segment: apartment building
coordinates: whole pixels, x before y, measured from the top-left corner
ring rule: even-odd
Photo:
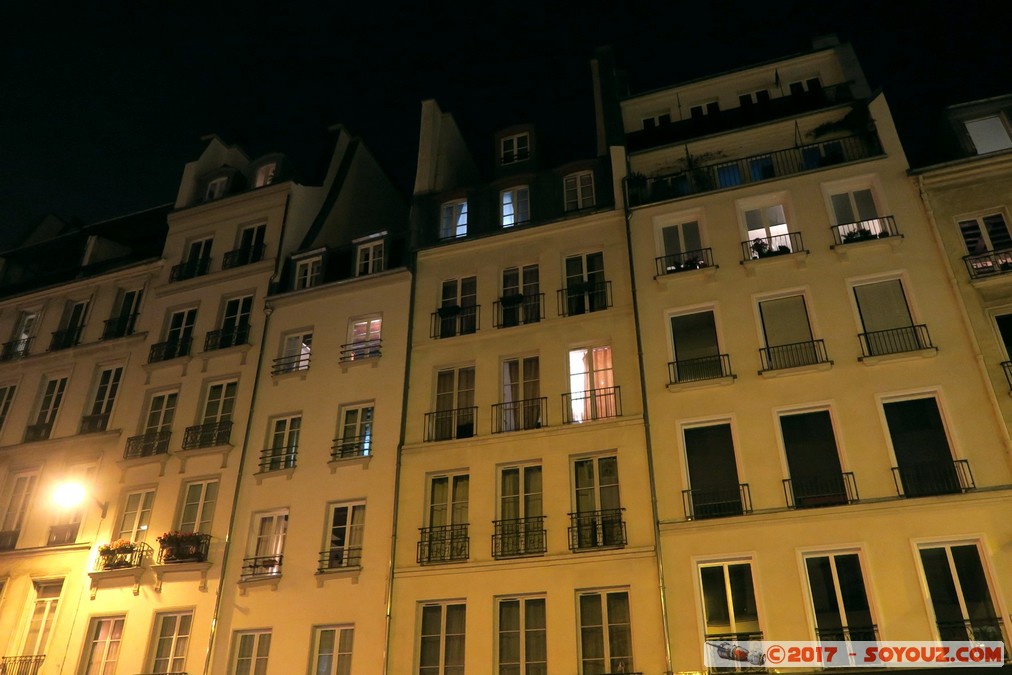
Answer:
[[[1006,434],[963,321],[959,297],[914,187],[884,95],[869,89],[851,48],[828,38],[806,53],[646,93],[617,97],[609,142],[625,149],[628,174],[624,177],[649,437],[659,515],[659,543],[673,671],[703,671],[705,645],[763,639],[802,640],[1006,639],[1012,564],[1007,552],[1012,483]]]

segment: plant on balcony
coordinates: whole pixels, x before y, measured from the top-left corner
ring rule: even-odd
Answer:
[[[106,544],[99,546],[98,551],[101,561],[101,570],[108,570],[128,568],[134,566],[133,555],[138,548],[138,544],[125,539],[118,539]]]
[[[505,295],[501,298],[501,302],[504,307],[514,307],[521,304],[523,302],[524,296],[521,294],[508,294],[510,295]]]
[[[445,305],[447,306],[442,306],[437,309],[437,313],[441,318],[445,318],[454,317],[461,313],[461,307],[458,305]]]
[[[875,236],[870,230],[864,227],[860,227],[847,233],[844,236],[844,242],[848,243],[873,239]]]
[[[137,548],[135,543],[129,540],[123,539],[118,539],[106,544],[99,546],[99,554],[103,556],[109,556],[117,554],[126,554],[133,553]]]
[[[205,537],[202,533],[171,531],[157,537],[157,541],[162,550],[162,560],[169,562],[194,561],[203,561],[205,554],[203,547]]]
[[[754,257],[759,258],[765,257],[769,254],[770,248],[768,242],[763,239],[757,239],[751,243],[750,247],[754,253]]]

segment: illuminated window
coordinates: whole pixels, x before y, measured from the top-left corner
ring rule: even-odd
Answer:
[[[522,186],[506,190],[501,193],[501,225],[505,228],[528,222],[530,217],[529,190],[527,186]]]
[[[1005,150],[1012,148],[1012,139],[1005,123],[1001,116],[995,115],[963,122],[978,155]]]
[[[102,675],[115,672],[117,660],[120,653],[124,621],[124,617],[98,617],[91,619],[86,646],[87,652],[84,661],[83,675]]]
[[[179,673],[184,672],[189,640],[191,634],[193,612],[174,612],[157,614],[154,641],[154,649],[150,671],[156,673]]]
[[[441,208],[440,231],[439,235],[441,239],[448,239],[466,236],[468,223],[468,206],[466,200],[457,200],[450,202],[444,203]]]
[[[273,184],[277,169],[277,164],[273,162],[262,165],[257,169],[254,180],[254,187],[257,188]]]
[[[21,651],[21,655],[26,656],[42,655],[46,654],[58,608],[63,585],[63,579],[50,581],[34,581],[34,599],[30,606],[30,617],[28,623],[27,633]]]
[[[613,378],[612,355],[610,345],[569,350],[569,418],[565,421],[577,423],[621,415],[617,391]]]
[[[185,484],[178,529],[181,532],[197,532],[206,534],[210,533],[219,485],[218,479],[195,481]]]
[[[361,566],[365,513],[366,507],[364,503],[355,504],[338,504],[330,506],[329,527],[326,550],[321,557],[321,570],[336,569]]]
[[[218,199],[224,196],[228,185],[228,176],[213,179],[207,183],[204,196],[204,201],[210,201]]]
[[[137,542],[144,541],[148,530],[155,493],[153,488],[128,493],[124,501],[124,505],[117,529],[117,538]]]

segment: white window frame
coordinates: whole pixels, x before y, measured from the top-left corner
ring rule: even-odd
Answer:
[[[294,468],[297,456],[302,426],[302,413],[295,413],[287,415],[271,418],[268,425],[264,456],[261,460],[260,470],[266,472]]]
[[[155,615],[154,626],[150,649],[151,653],[148,660],[150,673],[167,673],[184,672],[190,638],[193,634],[193,610],[160,612]],[[163,635],[167,619],[175,619],[174,624],[171,628],[171,633]],[[181,627],[185,619],[189,619],[185,632]],[[168,649],[161,649],[161,644],[167,644]],[[163,650],[167,655],[158,656]]]
[[[266,673],[269,665],[269,655],[272,633],[271,629],[262,629],[260,630],[249,630],[235,631],[233,639],[233,654],[230,660],[231,669],[229,675],[257,675],[261,673]],[[243,643],[248,638],[251,643],[248,657],[243,657],[242,653]]]
[[[256,169],[254,176],[253,188],[258,188],[265,187],[273,184],[276,176],[278,165],[279,164],[275,161],[261,163]]]
[[[375,413],[375,405],[373,401],[344,405],[339,408],[338,421],[337,452],[338,458],[359,456],[366,457],[372,455],[372,446],[374,433]],[[350,413],[354,413],[354,421],[349,420]]]
[[[496,641],[495,650],[495,656],[496,673],[502,672],[503,665],[518,668],[516,672],[523,673],[528,672],[528,666],[541,666],[544,672],[548,672],[547,629],[547,603],[545,595],[532,595],[528,596],[513,596],[496,598],[496,612],[494,617]],[[517,661],[504,664],[501,659],[503,649],[502,644],[504,632],[502,624],[502,607],[504,603],[517,603],[518,623],[516,630],[509,631],[516,636],[512,640],[517,646]],[[541,639],[545,650],[545,661],[535,661],[532,656],[528,654],[528,641],[532,633],[542,633]],[[527,605],[531,602],[540,603],[541,607],[543,627],[539,628],[529,628],[527,624]]]
[[[567,367],[569,383],[568,392],[570,396],[570,415],[572,424],[618,416],[617,401],[618,392],[616,388],[614,374],[614,353],[610,345],[592,345],[584,347],[573,348],[568,351]],[[599,353],[607,353],[607,367],[595,368],[595,356]],[[586,362],[586,370],[574,370],[581,367],[581,360]],[[610,389],[604,395],[592,393]]]
[[[1004,225],[1004,233],[1012,240],[1012,221],[1007,210],[1003,207],[993,208],[961,215],[954,218],[954,226],[967,253],[972,256],[997,251],[1007,251],[1009,247],[1001,248],[994,245],[992,234],[988,229],[985,223],[985,218],[1001,217]],[[973,221],[981,237],[975,250],[970,250],[963,232],[962,224]],[[1003,255],[1001,262],[1008,262]]]
[[[386,240],[384,236],[386,232],[364,241],[357,242],[355,248],[355,257],[356,261],[355,276],[366,276],[384,271],[386,267]]]
[[[164,390],[149,393],[142,418],[142,433],[145,434],[171,430],[178,402],[179,390]],[[157,416],[157,424],[153,424],[153,416]],[[156,401],[160,404],[156,413],[155,408]]]
[[[739,622],[734,615],[734,598],[728,571],[729,566],[745,564],[749,566],[749,572],[752,582],[752,593],[755,604],[756,620],[758,628],[755,632],[764,635],[763,624],[764,613],[758,590],[760,586],[755,573],[756,567],[754,559],[749,556],[735,558],[699,559],[693,560],[695,571],[695,582],[701,617],[701,631],[705,639],[709,638],[707,634],[706,605],[702,575],[702,569],[709,567],[723,567],[723,575],[729,620],[728,629],[732,634],[742,634],[735,625]]]
[[[281,339],[281,361],[275,370],[275,374],[297,371],[309,370],[312,352],[313,328],[284,334]]]
[[[812,583],[808,566],[808,560],[819,558],[830,558],[831,577],[835,594],[841,626],[840,630],[849,632],[852,627],[847,624],[846,609],[843,599],[842,590],[836,562],[836,557],[853,555],[857,557],[863,584],[863,589],[871,621],[871,625],[863,628],[877,627],[877,610],[868,586],[868,570],[863,549],[859,547],[845,547],[833,549],[816,549],[799,551],[799,560],[802,577],[805,581],[805,593],[813,639],[819,640],[819,630],[812,589]]]
[[[564,211],[570,212],[593,208],[596,204],[594,178],[594,172],[590,170],[581,170],[566,175],[563,180]]]
[[[21,639],[21,646],[18,652],[23,656],[45,655],[52,638],[53,628],[58,620],[61,607],[62,592],[66,581],[62,578],[45,578],[43,579],[34,579],[31,596],[31,600],[27,605],[27,611],[24,620],[24,627]],[[33,644],[28,643],[32,632],[32,622],[38,607],[42,608],[40,628]],[[40,591],[43,587],[50,588],[59,584],[59,591],[55,597],[39,598]]]
[[[179,525],[176,529],[182,532],[192,532],[209,534],[213,528],[214,511],[220,492],[220,481],[218,477],[187,481],[182,487],[179,511],[177,521]],[[194,512],[192,518],[186,516],[187,507],[194,504]],[[188,501],[191,497],[190,493],[193,488],[198,488],[198,494],[192,495],[197,498],[193,501]],[[213,485],[213,497],[207,497]]]
[[[318,286],[322,282],[323,264],[323,257],[322,253],[299,258],[293,260],[294,267],[293,290],[302,290]]]
[[[1012,134],[1010,130],[1008,121],[1000,111],[992,114],[961,120],[975,152],[979,155],[1004,151],[1012,148]],[[971,129],[972,124],[976,125],[975,129],[981,129],[980,124],[994,120],[998,123],[989,125],[991,129],[982,130],[993,138],[987,138],[981,134],[975,134]],[[996,145],[992,147],[982,149],[979,147],[985,140]],[[1001,137],[1003,131],[1005,138]]]
[[[18,387],[17,383],[0,384],[0,434],[2,432]]]
[[[257,512],[252,515],[250,532],[247,549],[249,558],[275,558],[274,564],[258,564],[255,568],[253,576],[264,576],[281,575],[284,551],[286,545],[289,517],[289,508],[280,508]],[[269,524],[269,530],[265,533],[261,533],[265,524]]]
[[[115,672],[117,661],[121,651],[125,615],[101,616],[92,617],[89,623],[84,652],[81,661],[81,675],[101,675]]]
[[[119,515],[116,538],[137,542],[143,542],[149,529],[151,514],[156,494],[155,486],[128,491],[123,497],[122,507]],[[135,505],[131,507],[131,501],[136,501]]]
[[[4,492],[4,509],[0,517],[0,531],[16,531],[20,532],[34,503],[33,498],[38,485],[40,469],[34,468],[12,472],[6,477]],[[24,483],[19,486],[20,480]]]
[[[625,655],[612,655],[611,650],[612,645],[611,632],[625,625],[629,635],[629,645],[631,652],[633,647],[632,634],[632,605],[629,588],[610,588],[579,591],[576,596],[576,610],[580,638],[578,642],[579,674],[584,675],[586,663],[584,638],[587,626],[583,615],[582,602],[583,598],[596,598],[600,609],[602,623],[600,627],[602,654],[602,667],[606,668],[608,673],[634,672],[633,661],[633,654]],[[613,622],[608,611],[608,595],[625,595],[626,609],[629,616],[629,624]]]
[[[69,381],[68,375],[46,375],[40,387],[40,397],[37,411],[34,416],[36,425],[45,424],[50,425],[50,433],[55,424],[62,406]]]
[[[527,224],[531,221],[530,187],[525,184],[514,186],[500,192],[499,202],[500,206],[499,215],[502,228],[507,228]]]
[[[111,417],[118,395],[118,391],[123,380],[124,366],[118,364],[98,368],[91,398],[91,403],[89,416],[106,415],[106,425]],[[0,423],[2,423],[2,417],[0,417]],[[108,373],[108,380],[105,379]]]
[[[208,180],[205,186],[204,195],[204,201],[207,202],[216,200],[225,196],[229,181],[229,176],[219,176]]]
[[[238,379],[229,379],[208,383],[205,389],[200,424],[210,424],[231,421],[238,395]],[[220,387],[220,396],[217,395]]]
[[[349,321],[347,338],[348,342],[342,354],[342,361],[351,361],[377,357],[381,356],[382,338],[382,315],[378,314],[354,318]]]
[[[315,675],[351,675],[354,637],[354,625],[313,626],[311,673]],[[325,633],[333,633],[330,642],[330,651],[323,652],[323,637]]]
[[[531,156],[531,141],[530,132],[526,131],[500,137],[500,165],[507,165],[528,160]],[[520,141],[524,141],[522,145]]]
[[[467,606],[465,600],[448,600],[444,601],[419,603],[417,619],[418,650],[416,657],[417,667],[414,672],[419,672],[422,667],[430,668],[434,665],[437,667],[436,675],[445,675],[447,666],[447,644],[451,636],[447,631],[447,620],[450,608],[463,609],[464,633],[452,635],[455,636],[459,635],[463,642],[461,650],[461,663],[448,665],[453,668],[453,672],[465,672],[466,664],[466,636]],[[427,609],[432,609],[438,607],[440,611],[440,633],[428,635],[422,633],[424,622],[424,615]],[[422,644],[426,637],[435,637],[438,641],[438,664],[421,664],[423,650]]]
[[[457,199],[445,202],[440,206],[439,238],[443,240],[464,237],[468,235],[468,199]]]
[[[366,501],[339,502],[328,504],[324,550],[326,557],[326,570],[335,570],[361,567],[364,547],[364,532],[366,513]],[[343,542],[335,542],[335,535],[340,531],[343,538]],[[338,516],[338,509],[347,509],[339,523]],[[321,554],[321,568],[324,558]]]
[[[683,263],[689,262],[686,253],[698,253],[696,265],[707,262],[702,253],[708,247],[706,223],[703,210],[697,209],[689,211],[663,215],[654,218],[653,222],[656,252],[658,258],[677,258],[673,260],[665,260],[666,267],[665,272],[681,271]],[[671,228],[677,228],[678,251],[668,251],[666,246],[664,232]],[[690,225],[695,225],[698,242],[698,248],[689,248],[691,240],[687,237],[686,228]]]

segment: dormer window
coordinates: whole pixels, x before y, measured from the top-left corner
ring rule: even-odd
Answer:
[[[707,115],[715,115],[720,112],[719,101],[711,101],[703,104],[690,107],[690,115],[692,119],[699,119]]]
[[[363,276],[380,272],[385,269],[385,259],[384,232],[356,242],[356,276]]]
[[[226,193],[228,182],[228,176],[220,176],[209,181],[205,190],[204,201],[211,201],[222,198]]]
[[[501,193],[501,224],[504,229],[518,224],[527,223],[530,219],[529,189],[526,185],[512,188]]]
[[[1000,115],[993,115],[976,119],[966,120],[964,124],[967,132],[973,144],[977,154],[983,154],[1012,148],[1012,142],[1009,131]]]
[[[277,162],[271,162],[261,165],[256,171],[254,181],[254,188],[258,188],[271,185],[274,181],[277,170]]]
[[[588,170],[566,175],[564,181],[565,211],[575,211],[593,207],[595,204],[594,193],[593,172]]]
[[[671,117],[669,111],[648,116],[642,118],[642,128],[646,130],[669,124],[671,121]]]
[[[294,280],[294,290],[300,290],[314,287],[320,284],[322,280],[323,257],[322,253],[310,255],[293,261],[295,269]]]
[[[440,239],[450,239],[459,237],[463,237],[467,235],[467,200],[455,200],[453,201],[444,203],[441,208],[440,233]]]
[[[525,160],[529,158],[530,154],[530,137],[528,132],[521,133],[501,138],[501,164],[505,165]]]

